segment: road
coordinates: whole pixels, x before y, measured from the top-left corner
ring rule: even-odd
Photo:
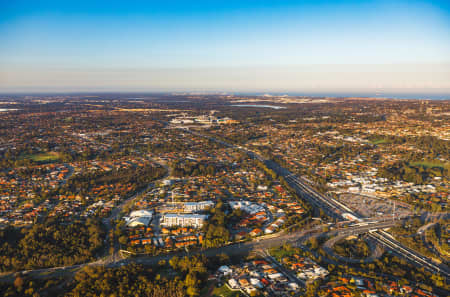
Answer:
[[[423,267],[424,269],[434,273],[439,273],[446,277],[448,281],[450,278],[450,271],[448,267],[444,264],[438,264],[428,258],[413,250],[403,245],[393,238],[392,239],[391,235],[384,231],[375,231],[377,232],[372,232],[368,235],[374,239],[385,247],[389,249],[398,255],[405,258],[414,264],[418,267]]]
[[[306,282],[302,280],[301,280],[296,276],[294,272],[289,269],[288,269],[281,264],[273,257],[266,251],[265,250],[260,253],[264,258],[268,260],[274,265],[285,275],[286,275],[290,282],[292,282],[296,283],[300,286],[306,288]]]
[[[269,168],[285,179],[291,187],[295,190],[298,195],[309,202],[313,205],[320,208],[332,217],[340,220],[345,219],[344,214],[346,213],[350,214],[360,221],[366,219],[359,216],[345,205],[330,196],[320,193],[314,189],[305,181],[302,178],[295,175],[275,162],[265,159],[261,156],[245,148],[228,143],[210,136],[206,136],[196,132],[187,130],[196,135],[206,137],[224,145],[230,147],[246,152],[249,156],[262,162]],[[370,232],[370,237],[380,244],[384,247],[390,249],[398,255],[406,259],[419,268],[423,268],[433,273],[440,273],[450,280],[450,270],[446,265],[442,264],[438,265],[432,260],[413,250],[406,247],[396,240],[385,231]]]
[[[257,154],[244,148],[235,146],[209,136],[205,136],[196,132],[188,131],[194,134],[216,141],[228,147],[232,147],[245,152],[251,157],[259,160],[265,163],[267,167],[275,171],[278,175],[282,176],[297,193],[301,197],[307,200],[313,205],[322,209],[333,217],[340,220],[344,219],[343,214],[346,212],[355,216],[361,222],[352,227],[346,228],[339,228],[327,233],[329,235],[345,234],[354,235],[368,233],[370,237],[389,249],[408,260],[419,268],[423,267],[429,271],[441,273],[449,280],[450,274],[448,268],[444,265],[437,265],[431,260],[416,252],[404,246],[384,231],[377,230],[393,226],[397,222],[392,220],[385,221],[371,220],[367,218],[360,218],[350,209],[335,199],[326,195],[321,194],[312,188],[304,181],[276,163],[270,160],[266,160]],[[323,233],[318,227],[312,228],[314,229],[298,231],[290,233],[283,233],[279,236],[266,237],[261,239],[256,239],[252,241],[232,244],[214,249],[192,251],[190,254],[203,254],[206,256],[214,256],[218,254],[223,253],[230,255],[237,255],[249,252],[255,250],[264,250],[287,243],[296,243],[301,238],[316,232]],[[53,274],[59,275],[67,273],[73,274],[77,269],[87,266],[100,265],[104,265],[108,267],[117,267],[131,262],[145,264],[155,264],[162,260],[167,260],[176,255],[181,257],[188,254],[181,251],[152,257],[139,257],[131,259],[117,259],[116,256],[111,257],[105,261],[99,261],[66,267],[59,267],[27,271],[26,273],[38,276]],[[138,196],[132,196],[115,209],[109,218],[105,223],[110,224],[111,220],[117,217],[124,205],[136,198]],[[3,273],[0,276],[5,277],[11,277],[12,273]],[[110,229],[112,225],[107,225]]]
[[[185,251],[179,251],[151,257],[147,256],[138,257],[127,259],[117,259],[108,262],[104,261],[98,261],[70,266],[47,268],[23,271],[17,273],[23,273],[38,278],[45,278],[53,276],[63,276],[72,275],[81,268],[89,266],[94,266],[117,267],[131,263],[135,263],[149,265],[154,265],[163,260],[168,260],[174,256],[182,257],[188,255],[203,255],[210,257],[223,253],[230,255],[242,255],[257,250],[265,250],[282,245],[286,243],[297,244],[299,240],[307,238],[312,234],[321,234],[323,226],[316,226],[310,229],[292,232],[293,233],[283,233],[279,236],[269,236],[262,238],[256,238],[251,241],[235,243],[220,247],[203,250],[201,249],[189,251],[189,253]],[[394,224],[394,222],[380,222],[365,226],[359,226],[344,228],[338,228],[326,233],[331,236],[338,234],[360,234],[368,232],[370,229],[381,228],[385,228]],[[0,279],[6,279],[13,280],[16,273],[12,272],[0,273]]]
[[[265,163],[269,168],[273,170],[278,174],[284,177],[289,184],[300,196],[308,201],[312,204],[323,209],[327,213],[336,218],[344,218],[343,213],[348,213],[354,216],[358,219],[362,220],[367,219],[359,216],[350,209],[335,199],[326,195],[324,195],[311,188],[305,181],[291,173],[274,162],[265,160]],[[375,240],[384,247],[390,249],[398,255],[405,258],[420,268],[422,267],[433,273],[440,273],[450,280],[450,270],[445,264],[436,264],[432,260],[413,250],[405,246],[393,238],[386,231],[376,231],[370,233],[370,237]]]
[[[153,188],[155,183],[164,179],[165,179],[171,175],[170,169],[167,164],[160,162],[155,161],[157,160],[151,160],[166,169],[166,174],[162,177],[156,180],[151,183],[144,189],[138,192],[132,196],[123,201],[112,210],[109,217],[103,219],[102,221],[106,228],[106,233],[108,236],[111,230],[112,230],[113,226],[112,222],[118,219],[124,207],[128,205],[138,198],[142,194],[146,192],[150,189]],[[113,242],[113,253],[109,254],[107,250],[108,257],[98,260],[98,264],[107,264],[116,262],[123,258],[119,252],[120,246],[117,239]],[[106,243],[106,248],[108,246]]]
[[[270,168],[279,174],[283,174],[289,184],[299,195],[312,203],[312,204],[322,208],[327,213],[331,213],[333,217],[342,218],[343,213],[349,213],[359,219],[362,220],[367,219],[358,216],[358,215],[347,208],[341,203],[337,201],[333,198],[322,194],[314,190],[306,183],[299,178],[285,170],[280,170],[277,165],[272,165]],[[437,264],[432,260],[413,250],[405,246],[393,238],[386,231],[377,231],[375,232],[371,232],[370,237],[380,244],[384,247],[391,250],[400,256],[408,260],[416,266],[420,268],[422,267],[433,273],[440,273],[450,280],[450,270],[445,264]],[[271,164],[269,162],[265,164]]]
[[[257,250],[265,250],[282,245],[286,243],[295,244],[300,240],[312,234],[323,234],[322,230],[323,226],[317,226],[310,229],[281,234],[280,236],[275,236],[262,238],[255,238],[254,240],[250,241],[235,243],[220,247],[203,250],[194,250],[189,253],[191,255],[198,254],[202,254],[209,257],[224,253],[228,255],[239,255],[248,253]],[[395,222],[382,222],[380,223],[375,223],[369,226],[357,226],[353,227],[336,229],[328,232],[327,235],[333,236],[337,234],[362,234],[367,232],[372,229],[392,227]],[[123,263],[128,263],[132,262],[149,265],[156,264],[161,260],[167,260],[174,256],[184,256],[188,254],[184,251],[177,252],[151,257],[146,256],[133,258],[113,263],[110,266],[114,267]]]
[[[438,258],[439,258],[440,261],[445,262],[445,260],[435,246],[430,243],[427,239],[427,230],[434,227],[435,226],[437,222],[433,222],[429,223],[420,227],[417,231],[417,233],[420,237],[422,241],[424,246]]]
[[[374,245],[372,240],[370,243],[368,238],[366,241],[369,245],[371,254],[369,256],[360,259],[356,258],[351,258],[342,256],[338,254],[333,250],[333,246],[339,241],[349,236],[345,234],[340,234],[328,240],[324,243],[322,247],[325,252],[330,256],[336,259],[340,262],[349,263],[368,263],[372,262],[376,259],[378,259],[382,256],[383,252],[383,248],[379,245]]]
[[[417,233],[419,234],[424,245],[437,257],[440,261],[444,263],[448,262],[448,259],[445,254],[441,254],[441,253],[431,241],[429,241],[427,234],[428,229],[432,228],[436,227],[434,226],[439,222],[431,222],[419,228]]]
[[[347,220],[343,216],[344,212],[355,216],[357,215],[350,209],[331,197],[326,197],[314,190],[304,181],[300,178],[289,172],[284,175],[282,175],[291,187],[303,198],[313,205],[322,209],[330,216],[337,219],[342,219]],[[270,168],[279,174],[285,172],[275,164],[271,164],[275,162],[268,161],[265,165],[270,164]]]

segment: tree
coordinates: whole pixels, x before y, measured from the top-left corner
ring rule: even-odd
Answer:
[[[22,291],[22,290],[24,284],[24,280],[21,276],[17,276],[14,281],[14,286],[18,291]]]
[[[121,236],[120,236],[118,240],[121,245],[126,245],[128,240],[127,236],[123,235]]]
[[[193,272],[191,272],[186,275],[185,282],[186,287],[197,287],[199,285],[199,281],[195,273]]]
[[[171,266],[175,271],[176,269],[177,271],[178,267],[180,261],[179,257],[175,256],[173,257],[169,260],[170,267]]]
[[[190,296],[199,296],[200,292],[200,290],[196,287],[187,287],[187,289],[186,293]]]
[[[319,245],[318,241],[316,237],[311,237],[309,240],[311,249],[315,250],[316,249],[320,246]]]

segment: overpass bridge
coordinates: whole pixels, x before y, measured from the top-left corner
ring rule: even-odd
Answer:
[[[330,216],[338,220],[347,220],[344,216],[345,213],[349,214],[354,217],[356,221],[363,222],[367,219],[360,216],[346,206],[329,195],[323,194],[314,189],[305,181],[277,163],[271,160],[267,160],[258,154],[242,147],[219,140],[211,136],[206,136],[194,131],[188,131],[196,135],[205,137],[218,142],[228,147],[232,147],[247,153],[250,157],[258,160],[264,163],[267,167],[275,172],[280,176],[282,176],[298,195],[313,205],[321,209]],[[378,231],[378,229],[373,229],[367,228],[367,232],[371,231],[370,236],[380,244],[386,248],[391,250],[398,255],[406,259],[419,268],[423,268],[433,273],[439,273],[446,277],[448,282],[450,279],[450,269],[444,264],[437,264],[432,260],[405,246],[396,240],[391,235],[384,231]]]

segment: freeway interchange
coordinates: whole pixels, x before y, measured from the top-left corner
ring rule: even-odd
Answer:
[[[71,275],[81,268],[88,266],[95,266],[118,267],[132,263],[148,265],[154,265],[163,260],[168,260],[174,256],[199,255],[204,255],[210,257],[223,253],[230,255],[240,255],[255,251],[263,251],[273,247],[276,247],[286,243],[290,243],[295,245],[303,242],[311,236],[328,235],[332,236],[344,232],[350,235],[353,235],[366,233],[375,228],[384,228],[391,227],[396,223],[391,221],[385,221],[383,222],[370,222],[366,225],[362,226],[357,225],[352,227],[340,228],[336,225],[329,225],[325,224],[289,233],[283,232],[269,236],[263,236],[263,238],[256,238],[250,241],[237,242],[216,248],[204,249],[199,249],[190,251],[180,251],[154,256],[142,256],[125,259],[117,259],[117,257],[108,257],[106,261],[99,260],[94,262],[80,264],[71,266],[57,267],[29,270],[19,272],[37,278],[41,277],[46,278],[52,276],[56,276]],[[2,273],[0,276],[4,279],[8,278],[13,279],[14,273]],[[323,232],[323,227],[337,227],[331,231]]]
[[[270,169],[283,178],[301,198],[306,200],[312,205],[323,210],[326,214],[335,219],[340,221],[348,219],[344,216],[349,215],[362,226],[367,225],[368,218],[364,218],[359,216],[346,206],[332,197],[320,193],[314,189],[303,179],[293,174],[287,169],[281,166],[275,162],[264,158],[258,154],[243,147],[234,145],[221,140],[192,131],[185,129],[184,130],[199,136],[206,137],[223,145],[237,149],[247,153],[250,157],[258,160],[266,165]],[[370,237],[385,248],[390,250],[396,254],[408,260],[413,264],[420,268],[421,267],[433,273],[441,273],[448,281],[450,278],[450,269],[444,264],[439,264],[417,252],[405,246],[396,240],[391,235],[384,231],[379,226],[373,225],[367,231]]]
[[[102,265],[108,267],[116,267],[132,263],[151,265],[156,264],[162,260],[167,260],[174,256],[180,256],[198,254],[202,254],[206,256],[214,256],[221,253],[232,255],[238,255],[253,251],[262,251],[287,243],[297,244],[311,237],[320,235],[335,236],[367,234],[373,241],[396,254],[408,260],[417,267],[421,267],[433,273],[441,273],[448,281],[450,277],[450,269],[443,264],[438,264],[417,252],[403,245],[382,229],[394,226],[401,218],[394,220],[364,218],[359,216],[346,206],[332,197],[318,192],[314,189],[304,180],[278,164],[242,147],[231,144],[218,139],[183,128],[184,131],[200,136],[206,137],[223,145],[237,149],[246,153],[252,158],[257,159],[284,179],[297,194],[314,206],[322,210],[339,223],[316,226],[314,228],[291,232],[283,232],[243,242],[231,243],[222,247],[207,249],[198,249],[190,252],[182,251],[150,257],[144,256],[127,259],[119,259],[115,256],[117,247],[113,255],[93,262],[64,267],[58,267],[39,269],[19,272],[37,277],[48,277],[52,275],[62,276],[67,274],[72,275],[79,269],[86,266]],[[343,229],[340,223],[347,220],[345,214],[350,214],[356,221]],[[13,277],[15,273],[1,273],[0,278],[4,279]],[[325,226],[327,231],[322,231]]]
[[[272,161],[264,160],[267,167],[275,171],[278,175],[283,176],[288,183],[301,197],[305,199],[313,205],[319,207],[332,217],[339,219],[344,219],[343,215],[346,213],[351,215],[362,224],[366,224],[366,218],[360,217],[347,207],[333,198],[322,194],[316,191],[300,178],[291,173],[286,169]],[[419,267],[422,267],[433,273],[440,273],[450,280],[450,270],[445,264],[437,264],[430,259],[411,249],[403,245],[389,234],[379,228],[372,228],[367,231],[369,231],[369,236],[384,247],[403,257]]]

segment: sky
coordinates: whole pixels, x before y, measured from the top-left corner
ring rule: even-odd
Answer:
[[[267,1],[263,0],[193,1],[100,1],[0,0],[0,92],[160,91],[235,92],[317,92],[382,92],[450,94],[450,1],[349,1],[322,1]]]

